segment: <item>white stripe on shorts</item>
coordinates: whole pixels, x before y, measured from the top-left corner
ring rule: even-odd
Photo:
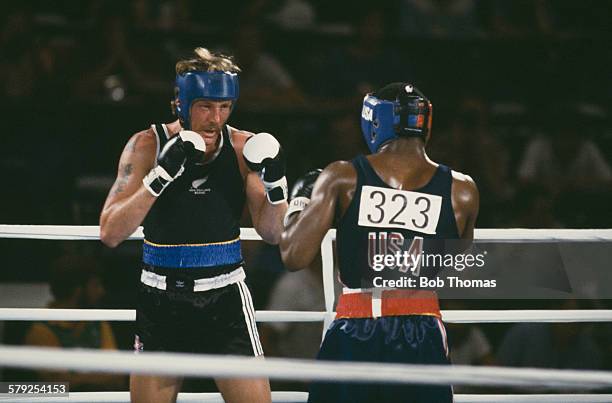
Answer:
[[[263,350],[260,343],[259,337],[255,320],[255,311],[253,307],[251,295],[244,281],[240,281],[236,283],[239,289],[242,303],[243,312],[252,345],[253,351],[255,356],[263,355]]]
[[[447,358],[449,357],[449,350],[447,336],[446,330],[444,325],[441,319],[437,317],[437,323],[440,330],[443,344]]]
[[[255,335],[255,339],[258,346],[259,347],[260,355],[264,354],[262,345],[261,344],[257,326],[256,317],[256,312],[254,308],[254,306],[252,302],[252,297],[249,289],[247,285],[243,281],[243,286],[246,294],[248,297],[249,304],[249,308],[252,314],[253,322],[253,327]]]

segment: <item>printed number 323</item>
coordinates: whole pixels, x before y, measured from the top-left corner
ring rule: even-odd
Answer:
[[[397,228],[402,228],[419,232],[434,234],[440,214],[442,198],[436,195],[368,186],[363,186],[362,191],[359,215],[359,225],[363,226]]]

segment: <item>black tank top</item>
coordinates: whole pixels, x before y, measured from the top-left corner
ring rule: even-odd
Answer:
[[[423,187],[409,191],[400,191],[389,186],[378,176],[365,156],[361,155],[351,161],[357,173],[357,182],[354,196],[338,225],[337,234],[337,243],[340,273],[340,279],[345,286],[351,288],[364,288],[362,280],[375,273],[372,267],[372,258],[374,254],[392,254],[397,250],[408,251],[415,237],[424,238],[423,249],[424,253],[443,253],[444,240],[459,238],[451,197],[452,176],[450,168],[440,164],[430,181]]]
[[[229,128],[226,124],[222,131],[219,153],[214,160],[206,164],[186,166],[184,173],[168,186],[155,202],[143,223],[145,239],[151,243],[168,245],[187,244],[203,244],[229,241],[238,238],[240,234],[239,222],[245,202],[245,190],[244,181],[240,172],[236,154],[230,140]],[[169,139],[165,125],[154,125],[159,142],[158,154]]]

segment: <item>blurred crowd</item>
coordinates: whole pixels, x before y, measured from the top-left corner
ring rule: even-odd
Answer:
[[[365,1],[277,0],[230,1],[217,5],[194,1],[135,0],[33,1],[9,4],[0,23],[0,102],[4,110],[8,144],[0,155],[0,163],[14,182],[15,196],[3,199],[4,222],[96,223],[100,200],[115,172],[114,163],[128,135],[153,123],[173,120],[168,104],[173,92],[174,62],[200,45],[233,54],[242,69],[240,102],[230,121],[235,125],[271,132],[281,139],[289,157],[290,180],[308,169],[364,151],[358,126],[362,95],[390,81],[413,81],[434,103],[434,128],[429,153],[454,168],[470,174],[477,182],[484,197],[478,227],[610,227],[612,216],[605,213],[610,200],[612,146],[610,30],[604,25],[611,13],[605,2],[527,0],[509,1],[447,0],[391,0],[383,9]],[[22,184],[37,178],[52,203],[41,210],[32,189]],[[35,141],[36,146],[24,145],[24,137]],[[41,176],[36,164],[47,168]]]
[[[199,45],[232,54],[242,68],[240,100],[229,122],[234,126],[274,133],[287,152],[289,182],[310,169],[366,152],[359,127],[361,100],[366,93],[392,81],[411,81],[434,102],[433,132],[428,151],[432,158],[473,176],[481,192],[481,213],[476,227],[573,228],[610,228],[612,195],[612,54],[609,47],[612,10],[608,3],[594,0],[388,0],[383,8],[371,1],[277,0],[226,1],[168,0],[32,0],[5,4],[0,24],[0,96],[5,134],[0,159],[6,191],[0,201],[1,223],[96,225],[104,198],[114,179],[118,156],[129,135],[151,124],[173,121],[169,106],[173,93],[174,63]],[[462,363],[595,368],[612,367],[607,339],[610,328],[563,325],[516,325],[483,332],[480,328],[456,325],[449,329],[456,362]],[[322,291],[317,273],[284,274],[276,248],[244,243],[257,308],[322,310]],[[112,252],[82,245],[70,247],[85,256],[93,256],[105,265],[103,279],[113,292],[102,306],[125,307],[132,305],[138,266],[138,247],[132,243]],[[261,332],[272,354],[310,358],[317,351],[321,325],[299,328],[278,324]],[[52,246],[41,246],[41,253],[26,257],[29,246],[3,241],[6,261],[14,265],[33,264],[38,272],[3,273],[0,281],[49,280],[48,262],[66,251]],[[22,336],[31,341],[50,329],[37,324]],[[129,330],[116,339],[120,348],[129,348]],[[557,351],[554,363],[541,346]],[[60,325],[52,332],[70,332]],[[300,295],[288,290],[302,287]]]

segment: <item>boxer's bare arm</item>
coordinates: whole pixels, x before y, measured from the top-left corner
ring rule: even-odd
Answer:
[[[268,202],[263,184],[260,179],[258,173],[254,172],[250,172],[247,176],[245,181],[247,202],[253,225],[255,229],[265,242],[275,245],[279,243],[280,237],[283,230],[283,221],[284,215],[287,209],[287,202],[274,205]]]
[[[479,193],[476,185],[473,179],[469,176],[453,170],[452,195],[452,204],[458,229],[459,236],[463,239],[468,240],[473,240],[475,223],[479,212]]]
[[[287,208],[287,202],[274,205],[268,202],[263,185],[258,173],[249,171],[242,156],[242,152],[245,142],[253,133],[241,131],[234,131],[232,134],[232,142],[236,153],[239,166],[242,173],[245,179],[245,185],[246,199],[253,226],[264,241],[270,244],[278,244],[283,228],[282,221]]]
[[[132,234],[142,222],[156,199],[143,185],[142,180],[147,173],[154,167],[155,163],[157,142],[153,131],[149,129],[135,134],[128,142],[123,151],[119,161],[117,178],[108,195],[100,217],[100,237],[102,242],[108,246],[115,247]]]
[[[328,230],[332,227],[340,196],[348,190],[353,190],[355,185],[355,174],[351,164],[344,161],[339,161],[331,164],[323,170],[315,184],[310,202],[306,208],[298,215],[294,215],[281,237],[280,246],[281,256],[286,268],[292,271],[306,268],[317,256],[320,250],[321,243]]]

